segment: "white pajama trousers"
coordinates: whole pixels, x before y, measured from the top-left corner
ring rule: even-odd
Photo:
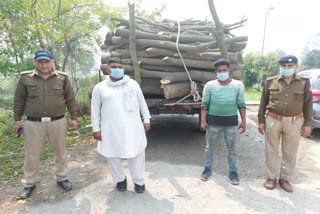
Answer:
[[[144,184],[144,180],[145,160],[145,151],[143,151],[135,157],[127,159],[128,163],[128,167],[133,181],[135,184],[142,185]],[[123,169],[122,164],[121,158],[107,158],[108,163],[111,174],[115,185],[119,182],[123,181],[124,180],[126,176]]]

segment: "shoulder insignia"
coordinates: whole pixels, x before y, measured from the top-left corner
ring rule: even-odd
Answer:
[[[269,77],[266,78],[267,81],[275,79],[279,76],[277,75]]]
[[[65,72],[60,71],[56,70],[55,71],[56,73],[62,75],[68,76],[69,75]]]
[[[30,70],[26,71],[20,72],[20,75],[29,74],[33,73],[35,71],[33,70]]]

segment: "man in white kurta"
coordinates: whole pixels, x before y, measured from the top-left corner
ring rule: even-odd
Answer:
[[[150,130],[150,114],[140,87],[137,82],[126,75],[124,73],[120,59],[116,58],[111,58],[109,62],[108,75],[105,80],[97,84],[94,88],[92,93],[91,114],[93,133],[94,138],[98,141],[97,151],[107,158],[113,180],[118,190],[124,192],[127,188],[127,180],[121,164],[121,159],[127,159],[130,172],[133,181],[135,185],[135,190],[138,194],[144,192],[145,187],[144,183],[145,149],[147,144],[146,131]]]

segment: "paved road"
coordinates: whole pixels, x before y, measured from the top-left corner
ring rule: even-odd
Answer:
[[[238,165],[241,182],[239,186],[233,186],[228,183],[226,153],[223,139],[216,147],[214,173],[211,179],[206,182],[200,181],[199,176],[202,170],[202,164],[204,145],[204,133],[197,130],[198,119],[193,116],[164,116],[154,117],[152,130],[148,135],[149,142],[146,152],[146,185],[147,191],[143,194],[137,194],[133,192],[133,183],[129,182],[128,192],[121,193],[114,190],[104,159],[95,154],[95,147],[91,147],[91,151],[87,156],[83,156],[81,160],[87,159],[87,173],[93,172],[92,177],[98,176],[95,169],[100,169],[99,175],[92,183],[88,183],[80,189],[76,188],[68,193],[60,193],[59,199],[51,200],[47,197],[40,197],[34,196],[30,202],[10,209],[2,209],[1,213],[22,213],[49,214],[57,213],[61,214],[68,213],[91,214],[110,213],[233,213],[319,213],[320,207],[320,134],[315,133],[313,139],[302,139],[301,143],[296,175],[293,181],[295,189],[293,193],[286,193],[278,187],[272,191],[263,188],[264,177],[263,170],[264,149],[263,138],[257,131],[256,124],[249,118],[247,132],[240,136],[238,147]],[[76,168],[77,164],[75,160],[71,164],[71,172],[77,172],[82,169]],[[85,181],[78,180],[78,185]]]

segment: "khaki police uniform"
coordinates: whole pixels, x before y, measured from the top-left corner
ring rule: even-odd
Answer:
[[[281,141],[282,162],[281,160],[280,178],[288,180],[293,176],[295,167],[300,136],[301,127],[304,126],[311,127],[312,119],[312,93],[311,93],[309,80],[294,74],[292,81],[288,85],[285,81],[281,74],[267,79],[262,93],[258,116],[258,120],[259,124],[265,124],[266,129],[265,136],[265,161],[267,178],[272,179],[277,179],[278,148]]]
[[[25,139],[25,160],[24,165],[25,187],[31,187],[36,183],[38,174],[40,167],[40,156],[47,139],[52,148],[55,158],[55,172],[57,180],[61,181],[66,179],[67,175],[66,148],[67,122],[64,116],[66,105],[70,114],[72,120],[76,120],[77,114],[77,108],[74,93],[69,80],[65,73],[58,71],[53,71],[50,77],[46,80],[40,77],[37,70],[22,72],[15,92],[14,101],[14,117],[15,121],[21,121],[24,114],[27,120],[23,123]]]

